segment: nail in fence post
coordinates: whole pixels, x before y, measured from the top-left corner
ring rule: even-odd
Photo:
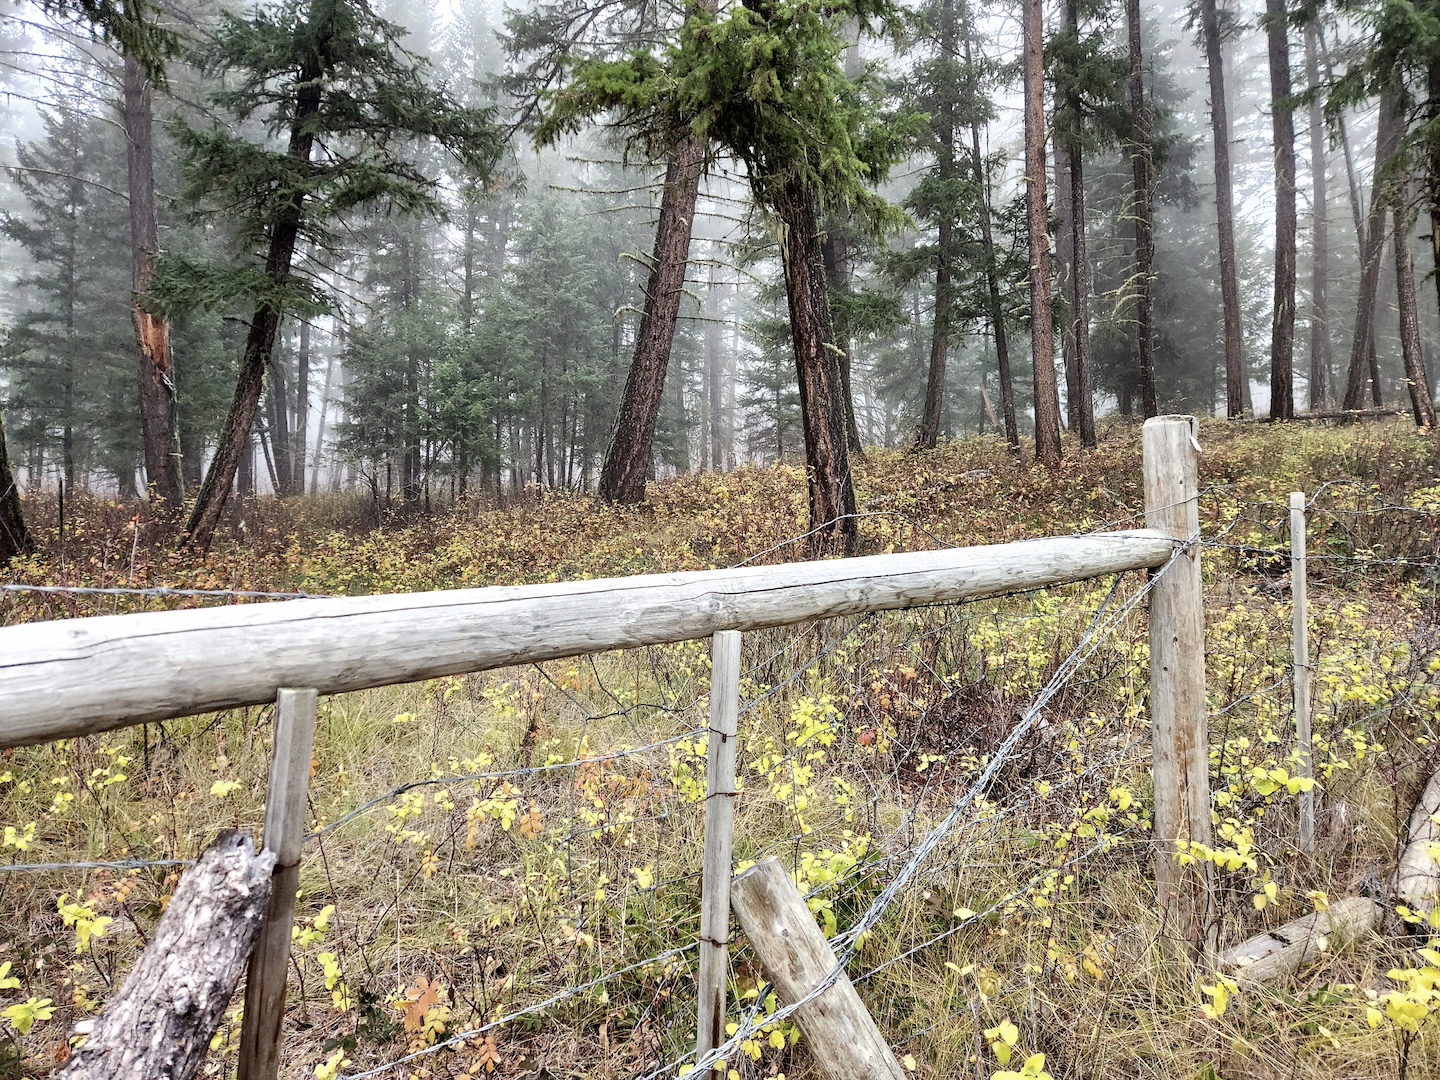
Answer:
[[[733,838],[741,650],[742,634],[736,631],[718,631],[713,636],[704,838],[699,966],[697,1052],[702,1057],[724,1041]]]
[[[1310,708],[1310,668],[1308,656],[1308,611],[1305,494],[1296,491],[1290,496],[1291,576],[1293,619],[1294,676],[1293,693],[1299,778],[1313,778],[1313,750]],[[1308,854],[1314,851],[1314,791],[1302,791],[1299,797],[1299,841],[1301,850]]]
[[[1218,928],[1213,901],[1213,866],[1205,861],[1185,868],[1177,858],[1177,839],[1213,846],[1208,760],[1208,728],[1205,698],[1204,620],[1200,562],[1196,422],[1190,415],[1148,418],[1143,429],[1146,526],[1187,542],[1186,550],[1163,571],[1150,593],[1149,624],[1157,897],[1163,937],[1174,938],[1193,959],[1215,956]]]
[[[304,833],[308,785],[316,716],[316,689],[280,689],[277,698],[274,744],[267,796],[263,840],[265,848],[277,854],[267,918],[251,956],[248,971],[237,1080],[273,1080],[277,1077],[293,922]]]

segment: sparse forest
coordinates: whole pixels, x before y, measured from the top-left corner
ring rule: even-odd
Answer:
[[[700,1067],[720,1080],[849,1075],[738,923],[712,937],[715,865],[728,875],[778,856],[894,1058],[863,1075],[995,1080],[1131,1077],[1391,1079],[1440,1075],[1440,263],[1440,6],[1422,2],[1250,0],[0,0],[0,922],[0,1076],[90,1075],[120,1013],[169,906],[222,826],[298,845],[220,986],[182,1076],[665,1078]],[[628,576],[850,566],[821,559],[947,552],[1036,539],[1131,542],[1164,533],[1171,556],[955,594],[906,585],[894,603],[862,588],[818,614],[754,617],[737,645],[738,778],[716,790],[721,630],[586,637],[587,649],[554,647],[572,623],[524,625],[494,663],[417,658],[392,678],[335,638],[295,645],[281,615],[323,596],[389,603],[446,589],[467,603],[532,603]],[[159,613],[258,620],[213,672],[273,633],[276,671],[335,661],[312,719],[281,717],[274,690],[145,706],[115,690],[115,713],[42,738],[6,696],[27,677],[23,636],[74,619],[74,662],[114,664]],[[1170,823],[1170,707],[1201,725],[1177,784],[1199,816]],[[1164,635],[1191,615],[1196,692],[1169,700]],[[293,723],[314,734],[290,820],[274,808]],[[1173,413],[1200,418],[1167,466],[1143,422]],[[735,796],[733,850],[712,851],[716,795]],[[764,575],[700,604],[712,621]],[[1163,592],[1193,570],[1193,611]],[[177,651],[155,677],[191,670]]]

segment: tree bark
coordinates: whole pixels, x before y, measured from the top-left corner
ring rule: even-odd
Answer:
[[[1230,156],[1230,137],[1223,58],[1216,0],[1200,0],[1201,22],[1206,51],[1211,105],[1220,279],[1224,320],[1226,379],[1226,415],[1233,418],[1243,415],[1246,378],[1243,356],[1243,340],[1234,235],[1234,214]]]
[[[1022,23],[1024,43],[1024,104],[1026,195],[1029,239],[1031,332],[1037,460],[1049,468],[1057,468],[1061,460],[1060,422],[1057,384],[1054,363],[1053,317],[1051,307],[1050,253],[1048,229],[1049,209],[1046,188],[1043,47],[1043,24],[1041,0],[1022,0]]]
[[[151,87],[140,63],[127,53],[123,65],[122,126],[126,134],[132,281],[131,314],[137,346],[137,375],[144,463],[150,495],[163,500],[170,512],[178,509],[183,498],[183,481],[176,443],[177,415],[175,385],[170,348],[170,328],[168,322],[144,309],[143,298],[153,284],[155,259],[158,248],[155,188]]]
[[[30,554],[34,549],[34,543],[25,525],[18,489],[8,455],[3,426],[0,421],[0,568],[15,557]]]
[[[634,357],[628,375],[616,427],[602,470],[599,487],[600,498],[612,503],[634,505],[644,501],[646,482],[653,464],[653,444],[684,282],[705,146],[702,141],[688,136],[676,144],[667,164],[655,241]]]
[[[843,340],[836,334],[840,397],[837,406],[841,411],[846,433],[847,447],[851,456],[858,460],[864,457],[863,444],[858,431],[851,374],[852,370],[853,339],[847,334]],[[845,240],[834,231],[829,231],[822,237],[822,255],[829,287],[837,291],[848,291],[851,283],[848,248]]]
[[[205,552],[211,544],[253,424],[281,316],[280,306],[270,298],[263,298],[256,303],[243,351],[235,394],[220,435],[216,452],[198,495],[181,543]],[[305,207],[303,194],[296,193],[283,202],[270,228],[265,270],[266,279],[277,287],[287,284]],[[291,125],[288,154],[301,163],[310,161],[315,135],[309,123],[321,106],[321,73],[313,61],[299,72],[296,111]]]
[[[1307,25],[1305,33],[1306,67],[1307,83],[1316,96],[1309,106],[1309,134],[1312,180],[1312,268],[1308,406],[1311,411],[1324,408],[1327,400],[1329,373],[1332,362],[1327,298],[1329,250],[1328,235],[1328,179],[1326,143],[1322,104],[1317,92],[1320,84],[1317,55],[1317,34],[1313,25]]]
[[[1073,79],[1066,95],[1066,108],[1070,124],[1067,143],[1071,241],[1070,312],[1074,345],[1075,392],[1077,399],[1073,412],[1083,447],[1097,446],[1094,419],[1089,328],[1089,276],[1086,233],[1083,152],[1083,105],[1077,84]],[[1066,29],[1075,41],[1079,41],[1078,0],[1065,0]]]
[[[1126,0],[1127,31],[1130,69],[1128,87],[1131,116],[1131,160],[1133,179],[1133,210],[1136,270],[1135,274],[1137,350],[1144,417],[1148,418],[1159,414],[1154,358],[1153,291],[1152,271],[1154,254],[1152,194],[1153,190],[1153,136],[1145,103],[1141,13],[1139,0]]]
[[[1440,139],[1432,138],[1427,140],[1427,150],[1425,166],[1425,188],[1428,214],[1431,225],[1430,234],[1433,272],[1437,301],[1440,302]],[[1427,69],[1427,95],[1424,114],[1433,131],[1440,128],[1440,57],[1431,61]]]
[[[311,347],[311,323],[306,319],[300,323],[297,356],[297,374],[294,407],[295,420],[292,436],[293,452],[291,490],[297,494],[304,494],[306,487],[306,452],[308,441],[309,395]]]
[[[1000,388],[1006,440],[1010,450],[1018,450],[1019,438],[1004,312],[1000,294],[991,219],[989,170],[982,156],[978,123],[971,123],[971,163],[974,179],[979,191],[979,212],[981,241],[987,286],[989,314],[996,351],[997,373]],[[966,66],[973,64],[969,33],[965,37]]]
[[[1403,363],[1414,419],[1419,428],[1432,428],[1435,422],[1435,412],[1421,348],[1415,276],[1409,240],[1415,217],[1410,200],[1403,191],[1396,197],[1393,215],[1394,228],[1393,241],[1396,276],[1396,285]]]
[[[953,241],[953,222],[949,209],[942,209],[938,225],[934,310],[929,362],[922,418],[916,441],[918,449],[933,449],[937,444],[942,422],[946,370],[949,352],[954,291],[951,273]],[[941,95],[934,123],[937,136],[937,177],[946,185],[956,177],[954,100],[948,95]],[[942,0],[939,45],[942,56],[948,59],[956,53],[956,31],[953,0]]]
[[[1066,400],[1065,421],[1069,430],[1078,432],[1079,381],[1075,355],[1074,270],[1071,190],[1068,155],[1061,136],[1061,129],[1065,114],[1063,94],[1057,89],[1055,107],[1055,122],[1052,127],[1053,181],[1054,187],[1053,210],[1055,233],[1053,272],[1058,295],[1057,310],[1061,313],[1058,322],[1059,343],[1067,393]]]
[[[275,857],[271,852],[256,853],[247,835],[227,830],[209,847],[196,864],[184,874],[150,940],[125,983],[93,1021],[87,1038],[56,1074],[57,1080],[191,1080],[201,1067],[265,918]]]
[[[723,393],[723,365],[720,340],[723,309],[720,291],[715,280],[715,270],[712,264],[707,292],[707,318],[704,340],[706,402],[708,407],[708,433],[709,453],[708,464],[711,471],[718,473],[724,470],[723,439],[724,416]]]
[[[851,477],[844,424],[840,409],[838,352],[834,344],[825,273],[813,194],[797,179],[787,180],[775,207],[783,225],[782,252],[807,460],[812,555],[853,554],[857,540],[856,502]]]
[[[1377,132],[1375,170],[1370,205],[1361,248],[1361,280],[1343,406],[1347,410],[1361,408],[1368,376],[1372,376],[1375,366],[1372,360],[1375,308],[1385,236],[1384,219],[1386,198],[1384,173],[1398,145],[1400,133],[1396,115],[1398,102],[1392,88],[1381,94]],[[1378,380],[1371,378],[1372,401],[1380,389]]]
[[[1297,231],[1295,142],[1293,109],[1289,102],[1291,91],[1288,28],[1288,11],[1285,0],[1266,0],[1266,28],[1268,42],[1275,177],[1275,259],[1271,357],[1270,415],[1272,419],[1291,419],[1294,415],[1293,366],[1296,279],[1296,235]]]

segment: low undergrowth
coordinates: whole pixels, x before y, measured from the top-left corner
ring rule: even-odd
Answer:
[[[391,1076],[627,1077],[644,1075],[691,1050],[709,668],[706,644],[686,642],[322,700],[311,782],[311,812],[286,1030],[287,1076],[334,1078],[479,1033],[403,1064]],[[1420,1077],[1440,1072],[1440,954],[1428,951],[1427,913],[1393,912],[1380,933],[1332,952],[1285,985],[1248,989],[1178,961],[1154,910],[1144,613],[1121,618],[863,942],[849,971],[907,1068],[924,1077]],[[1361,892],[1383,897],[1409,810],[1439,758],[1440,666],[1434,609],[1437,488],[1432,443],[1397,428],[1304,432],[1204,428],[1208,682],[1217,840],[1211,852],[1226,943]],[[1035,594],[746,634],[736,860],[781,856],[831,933],[850,927],[975,778],[1106,602],[1120,605],[1142,582],[1092,582]],[[643,511],[606,511],[577,496],[548,496],[502,512],[465,509],[360,534],[337,526],[343,507],[256,503],[243,528],[202,562],[173,556],[123,509],[89,503],[37,557],[13,569],[12,580],[345,592],[474,585],[702,567],[800,555],[786,540],[803,532],[803,476],[785,468],[662,482]],[[269,749],[271,710],[250,708],[8,752],[0,764],[0,844],[12,862],[191,859],[224,826],[259,830]],[[70,1026],[98,1009],[134,960],[178,880],[179,866],[0,875],[0,1076],[43,1073],[65,1057]],[[929,456],[872,453],[861,478],[867,551],[993,541],[1132,523],[1139,508],[1137,431],[1123,428],[1056,478],[1016,463],[989,439],[958,443]],[[1319,825],[1313,857],[1295,848],[1298,761],[1290,732],[1290,609],[1282,559],[1286,493],[1340,480],[1316,501],[1311,532]],[[782,1021],[749,1037],[727,1064],[733,1079],[816,1073],[795,1027]],[[732,1022],[775,1008],[742,937],[732,952]],[[133,599],[10,597],[7,621],[135,607]],[[232,1075],[240,1023],[234,1010],[213,1043],[209,1074]]]

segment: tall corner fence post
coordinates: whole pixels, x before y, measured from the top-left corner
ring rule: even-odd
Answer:
[[[724,1042],[733,851],[733,825],[735,812],[740,670],[742,635],[739,631],[718,631],[713,635],[709,730],[707,744],[707,779],[704,818],[704,842],[698,988],[697,1061]]]
[[[785,1006],[805,1002],[793,1014],[814,1057],[831,1080],[905,1080],[906,1073],[843,969],[827,987],[824,983],[839,962],[805,900],[778,859],[770,856],[735,878],[732,889],[733,907],[749,943]]]
[[[1149,609],[1150,669],[1154,799],[1155,870],[1162,939],[1174,941],[1181,953],[1198,960],[1213,958],[1217,954],[1218,924],[1214,900],[1213,863],[1179,858],[1183,841],[1213,847],[1205,690],[1204,618],[1199,535],[1197,422],[1192,416],[1159,416],[1144,421],[1143,444],[1146,525],[1185,543],[1182,553],[1165,567],[1151,589]]]
[[[317,691],[309,688],[278,690],[273,751],[266,802],[263,845],[277,854],[266,921],[256,942],[248,968],[237,1080],[277,1080],[293,923],[305,826],[308,786],[317,711]]]
[[[1313,779],[1313,746],[1311,724],[1311,670],[1309,661],[1306,529],[1306,498],[1303,492],[1293,492],[1290,499],[1291,576],[1294,663],[1293,679],[1293,695],[1298,766],[1298,776],[1303,779]],[[1312,789],[1301,792],[1299,798],[1299,845],[1302,852],[1310,855],[1314,851],[1315,797]]]

